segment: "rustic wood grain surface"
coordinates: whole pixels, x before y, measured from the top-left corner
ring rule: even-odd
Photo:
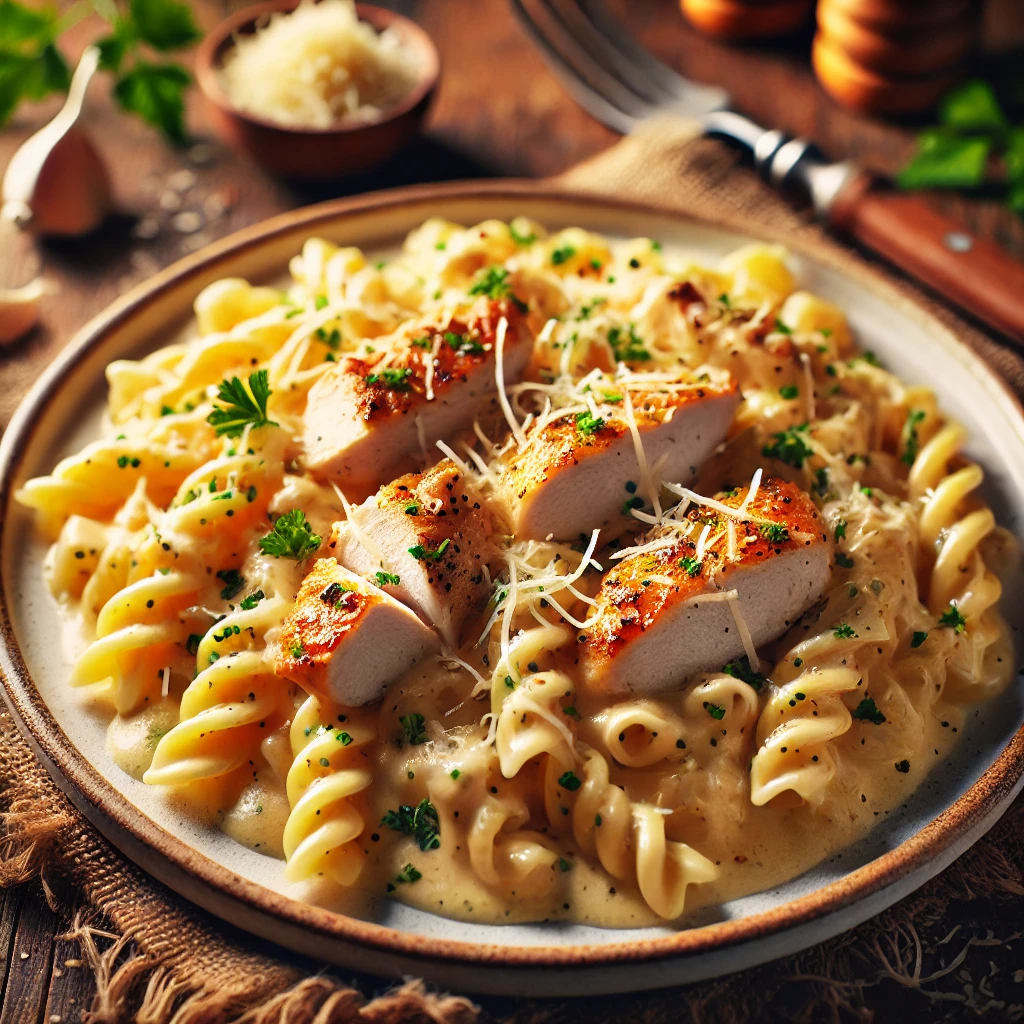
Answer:
[[[493,176],[541,177],[559,172],[614,143],[616,136],[574,106],[515,24],[503,0],[397,0],[388,5],[414,17],[432,35],[441,53],[443,77],[425,137],[380,169],[357,179],[323,186],[294,187],[269,178],[208,138],[195,96],[189,114],[196,145],[172,152],[148,129],[116,112],[101,82],[94,87],[89,106],[89,128],[111,168],[121,214],[93,239],[35,244],[24,238],[0,238],[0,285],[24,283],[41,266],[60,291],[46,302],[43,324],[25,340],[0,354],[0,428],[5,426],[24,391],[80,326],[125,290],[176,259],[217,238],[272,215],[322,199],[414,182]],[[691,77],[728,86],[738,107],[767,124],[814,137],[829,155],[852,157],[884,173],[896,171],[913,149],[914,127],[857,117],[839,109],[820,92],[808,68],[809,34],[771,46],[734,49],[701,38],[684,24],[672,0],[621,0],[615,6],[642,40]],[[78,1020],[91,995],[91,977],[78,960],[77,946],[59,937],[68,925],[48,908],[38,885],[30,883],[0,893],[0,1022]],[[1003,208],[994,195],[935,197],[944,210],[961,216],[973,231],[999,241],[1024,258],[1024,222]],[[986,72],[1024,66],[1024,2],[999,0],[986,8]],[[58,104],[51,102],[23,109],[0,135],[0,169],[18,145],[51,116]],[[873,1004],[879,1021],[939,1019],[930,1002],[898,997],[882,988]],[[207,27],[238,5],[201,0],[200,17]],[[1007,969],[1002,1007],[1022,1001],[1021,982]],[[73,31],[79,52],[97,28],[85,21]]]

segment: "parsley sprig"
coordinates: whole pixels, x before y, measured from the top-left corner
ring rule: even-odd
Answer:
[[[247,385],[236,376],[228,380],[222,380],[218,388],[218,398],[224,405],[216,405],[207,418],[218,436],[239,437],[246,427],[277,426],[267,415],[267,403],[272,392],[269,386],[268,373],[266,369],[255,371],[249,375]]]
[[[171,143],[182,144],[186,139],[184,120],[184,94],[192,79],[182,64],[153,58],[157,55],[190,47],[202,37],[188,4],[175,0],[129,0],[125,3],[107,0],[90,5],[98,15],[110,25],[110,32],[98,40],[101,68],[115,74],[113,94],[122,108],[157,128]],[[66,92],[71,81],[68,66],[57,44],[58,36],[78,20],[70,11],[62,18],[54,8],[35,8],[10,0],[0,0],[0,128],[23,100],[38,100],[53,92]]]
[[[304,559],[313,553],[321,546],[322,538],[314,532],[303,511],[299,509],[294,509],[279,516],[270,533],[260,539],[259,545],[262,552],[276,557],[283,557],[298,560]]]

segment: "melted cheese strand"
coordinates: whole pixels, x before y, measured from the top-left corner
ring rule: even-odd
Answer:
[[[495,374],[499,403],[519,448],[525,447],[526,440],[512,410],[505,390],[503,358],[505,337],[507,332],[508,324],[506,317],[501,317],[497,325],[495,349],[496,353]]]
[[[646,456],[635,417],[632,401],[629,390],[624,388],[623,395],[623,407],[627,423],[632,437],[641,477],[642,485],[647,491],[655,513],[656,521],[660,522],[663,518],[663,514],[658,493],[650,473]]]

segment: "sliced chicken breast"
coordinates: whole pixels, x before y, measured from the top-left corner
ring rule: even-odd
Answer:
[[[304,418],[303,435],[306,465],[315,475],[360,490],[381,484],[416,451],[432,451],[438,439],[450,439],[471,425],[474,419],[498,409],[495,374],[499,324],[505,318],[507,326],[502,345],[504,383],[518,382],[532,354],[533,339],[516,299],[480,297],[471,305],[447,317],[404,325],[394,336],[375,343],[377,352],[367,357],[347,356],[311,388]]]
[[[740,519],[707,507],[693,507],[686,517],[693,525],[692,533],[663,548],[635,553],[605,575],[597,598],[600,617],[582,644],[586,687],[600,693],[657,693],[675,688],[695,672],[720,668],[727,662],[781,635],[821,594],[830,580],[832,544],[821,516],[809,496],[793,484],[773,478],[763,481]],[[721,505],[739,509],[746,495],[745,489],[716,496]],[[703,550],[700,537],[709,526]]]
[[[454,463],[446,459],[423,473],[407,474],[386,485],[360,505],[351,509],[349,521],[336,524],[329,546],[342,564],[376,583],[414,609],[424,622],[437,629],[449,646],[458,647],[460,630],[468,614],[478,609],[489,593],[486,569],[494,558],[491,515]]]
[[[597,527],[621,523],[631,508],[643,503],[641,470],[634,439],[625,413],[619,408],[595,429],[593,419],[564,417],[530,434],[526,448],[512,451],[504,479],[510,494],[514,531],[518,538],[573,540]],[[699,383],[694,379],[692,389],[631,391],[634,417],[648,467],[655,481],[668,480],[688,484],[701,464],[724,438],[741,397],[735,383]]]
[[[277,674],[298,684],[310,693],[353,708],[378,700],[389,683],[409,670],[420,658],[440,647],[437,635],[403,604],[329,558],[319,559],[300,587],[294,609],[285,620],[280,634],[267,648]]]

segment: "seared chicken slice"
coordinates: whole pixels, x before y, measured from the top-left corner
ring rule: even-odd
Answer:
[[[604,693],[654,693],[672,689],[698,671],[718,669],[747,650],[743,634],[748,631],[747,643],[755,648],[781,635],[821,594],[830,580],[832,546],[822,518],[809,496],[791,483],[772,478],[764,480],[739,518],[705,506],[692,508],[685,517],[692,525],[692,532],[668,546],[634,554],[606,574],[597,597],[599,618],[583,644],[584,677],[589,690]],[[739,510],[748,492],[744,489],[716,496],[720,504]]]
[[[340,562],[410,605],[426,623],[437,629],[450,646],[457,647],[462,623],[489,593],[486,568],[495,555],[491,542],[491,515],[452,461],[446,459],[424,472],[405,475],[386,485],[360,505],[351,508],[348,521],[336,524],[330,547]]]
[[[495,371],[499,324],[503,318],[508,322],[502,345],[504,383],[518,382],[534,348],[524,315],[514,298],[493,299],[482,297],[452,316],[406,324],[393,337],[377,341],[378,352],[367,357],[346,356],[311,388],[304,418],[305,465],[316,475],[357,489],[376,486],[418,450],[432,451],[437,439],[449,439],[469,426],[475,418],[498,408]]]
[[[624,411],[617,402],[615,414],[595,421],[588,416],[559,418],[529,435],[527,446],[508,455],[508,467],[503,476],[511,497],[514,532],[518,538],[573,540],[595,528],[621,522],[631,507],[643,505],[642,475],[634,440]],[[692,387],[631,392],[634,417],[648,467],[655,479],[688,483],[700,465],[724,438],[741,397],[734,383],[700,383],[694,378]]]
[[[437,635],[403,604],[340,565],[333,558],[318,559],[300,587],[294,609],[284,621],[281,633],[267,648],[277,674],[302,686],[307,692],[352,708],[378,700],[388,683],[408,671],[417,660],[440,647]]]

